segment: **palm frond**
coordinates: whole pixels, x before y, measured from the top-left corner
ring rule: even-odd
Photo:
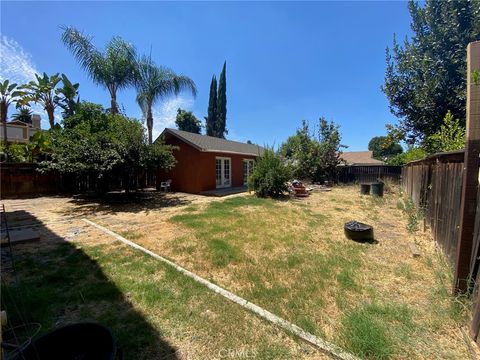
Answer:
[[[61,39],[64,44],[72,53],[81,66],[95,82],[103,84],[102,77],[102,65],[103,59],[102,55],[91,42],[92,37],[86,36],[74,27],[62,27],[63,31]]]

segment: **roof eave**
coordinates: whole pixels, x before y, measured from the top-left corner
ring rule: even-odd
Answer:
[[[252,153],[239,152],[220,150],[209,149],[207,150],[200,150],[203,152],[215,153],[230,154],[238,155],[253,156],[259,156],[261,155],[260,152],[256,154]]]

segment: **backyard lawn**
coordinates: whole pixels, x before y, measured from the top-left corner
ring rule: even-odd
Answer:
[[[477,352],[466,335],[468,300],[450,298],[451,271],[416,215],[403,200],[398,190],[393,188],[382,198],[359,196],[357,186],[335,187],[331,192],[318,192],[303,200],[284,200],[258,199],[251,195],[240,195],[222,199],[173,194],[159,200],[155,197],[133,204],[62,198],[39,198],[36,207],[56,221],[57,233],[65,233],[71,225],[58,225],[58,219],[77,221],[84,217],[96,222],[313,333],[365,358],[467,358]],[[63,321],[91,318],[107,323],[117,332],[131,359],[137,350],[158,359],[152,339],[165,345],[167,352],[187,353],[193,358],[218,358],[222,349],[246,349],[257,358],[322,358],[322,354],[292,337],[155,260],[131,249],[83,223],[84,232],[67,242],[53,242],[40,251],[29,251],[25,245],[18,268],[19,277],[34,295],[27,307],[47,327]],[[343,224],[352,219],[374,225],[376,244],[361,244],[347,240],[343,233]],[[422,256],[412,257],[410,243],[416,243]],[[143,331],[136,330],[140,320]]]

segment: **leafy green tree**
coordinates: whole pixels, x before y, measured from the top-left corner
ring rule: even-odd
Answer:
[[[409,9],[412,20],[411,25],[414,34],[411,39],[405,39],[403,46],[394,39],[392,50],[387,48],[387,66],[383,90],[389,100],[391,112],[400,119],[398,124],[391,129],[410,143],[421,142],[438,131],[442,123],[443,116],[450,109],[454,118],[459,119],[461,126],[465,125],[466,87],[466,47],[469,42],[480,40],[480,0],[464,1],[459,0],[445,1],[427,0],[423,6],[413,1],[409,1]]]
[[[280,156],[276,155],[272,148],[266,148],[264,154],[257,158],[253,172],[249,177],[248,182],[249,189],[253,190],[258,197],[271,197],[276,198],[282,196],[287,190],[287,183],[291,178],[291,172],[289,167],[285,163]]]
[[[18,100],[21,94],[17,87],[17,84],[15,83],[10,84],[9,80],[5,80],[2,82],[0,82],[0,114],[1,120],[3,127],[3,133],[6,140],[7,136],[7,118],[9,105],[13,102]],[[5,140],[6,147],[8,147],[7,141]]]
[[[287,162],[292,165],[293,176],[300,179],[310,179],[312,176],[312,170],[314,167],[314,153],[313,149],[315,145],[315,141],[310,133],[308,121],[304,120],[302,122],[302,127],[297,130],[295,135],[289,137],[285,143],[281,145],[279,151],[280,155],[287,159]]]
[[[205,117],[206,123],[206,135],[211,136],[216,136],[217,132],[217,80],[214,74],[211,81],[209,97],[208,114],[206,118]]]
[[[109,91],[111,98],[111,106],[110,110],[112,114],[117,114],[119,111],[117,100],[117,91],[134,85],[137,75],[136,51],[134,46],[119,37],[113,37],[107,44],[103,52],[97,49],[92,43],[92,38],[85,35],[73,27],[63,27],[62,41],[65,45],[72,53],[83,69],[85,70],[95,83],[104,87]]]
[[[403,149],[400,144],[391,141],[385,136],[376,136],[371,139],[368,145],[368,150],[373,151],[373,157],[382,161],[388,158],[399,154],[403,152]]]
[[[153,116],[152,108],[156,102],[172,94],[177,95],[183,90],[187,90],[191,91],[192,95],[196,97],[196,87],[194,81],[187,77],[180,75],[165,67],[160,67],[155,64],[150,57],[143,56],[138,62],[136,85],[137,89],[137,101],[145,117],[148,131],[148,138],[149,144],[152,144]]]
[[[50,155],[52,150],[51,145],[52,147],[52,141],[51,130],[45,131],[47,130],[37,130],[31,138],[29,143],[27,144],[30,155],[29,162],[39,162],[43,160],[47,160]]]
[[[201,130],[201,122],[195,117],[191,111],[186,111],[179,108],[177,111],[176,120],[175,122],[179,130],[187,131],[193,133],[200,134]]]
[[[80,103],[77,113],[65,120],[67,126],[52,130],[51,157],[41,163],[43,170],[57,170],[64,173],[87,174],[97,179],[100,191],[105,191],[108,179],[114,176],[123,178],[124,190],[130,190],[130,178],[136,171],[153,169],[158,166],[168,169],[174,166],[175,160],[172,153],[173,148],[159,142],[149,146],[144,128],[138,120],[127,118],[121,115],[108,113],[99,105],[88,103]]]
[[[341,144],[340,126],[336,124],[332,121],[328,122],[324,117],[320,117],[318,124],[318,140],[313,149],[314,166],[312,179],[315,181],[322,181],[336,179],[337,167],[340,162],[340,156],[342,148],[346,148],[346,146]]]
[[[83,101],[77,105],[75,113],[71,116],[67,117],[62,120],[62,124],[64,128],[69,129],[73,128],[80,124],[80,123],[88,121],[90,119],[100,119],[100,121],[107,121],[103,119],[107,114],[107,112],[102,105],[94,103]]]
[[[321,181],[334,179],[337,170],[337,166],[340,162],[340,152],[345,146],[341,145],[341,136],[339,130],[339,126],[331,122],[327,122],[325,118],[321,117],[318,123],[318,133],[311,133],[308,122],[304,120],[301,127],[294,136],[290,136],[284,144],[280,148],[279,152],[292,166],[294,176],[301,179],[310,179],[314,181]]]
[[[226,61],[223,66],[222,71],[220,75],[218,87],[217,108],[216,132],[216,136],[220,138],[225,138],[225,134],[229,134],[226,128],[227,100],[226,91]]]
[[[17,113],[13,114],[12,119],[15,120],[23,122],[27,124],[30,124],[32,121],[32,114],[33,114],[30,108],[26,106],[20,106]]]
[[[420,160],[425,158],[428,154],[427,153],[423,147],[415,147],[411,145],[410,145],[406,151],[402,153],[387,159],[386,162],[389,165],[403,165],[412,161]]]
[[[428,153],[433,153],[457,150],[463,149],[465,146],[465,128],[460,125],[459,119],[455,119],[449,110],[445,116],[439,130],[434,134],[428,137],[426,141],[425,148]]]
[[[18,105],[23,106],[29,106],[31,102],[41,105],[46,112],[49,120],[50,128],[55,127],[55,110],[64,100],[63,94],[59,90],[57,87],[63,78],[57,73],[50,76],[43,72],[43,77],[35,73],[36,80],[21,86],[21,98],[18,102]]]

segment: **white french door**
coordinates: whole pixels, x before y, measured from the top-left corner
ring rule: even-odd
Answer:
[[[217,157],[216,160],[216,169],[215,167],[216,175],[216,188],[220,188],[229,187],[231,186],[231,158]]]
[[[244,185],[247,185],[249,176],[251,175],[254,169],[254,160],[248,159],[244,159],[243,162],[243,181]]]

